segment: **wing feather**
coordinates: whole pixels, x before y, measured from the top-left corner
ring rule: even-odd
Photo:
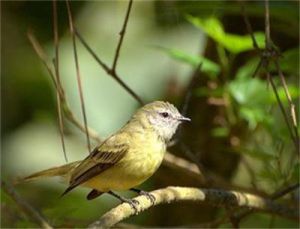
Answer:
[[[112,166],[122,159],[128,150],[128,144],[123,143],[127,141],[116,141],[116,137],[127,139],[123,137],[125,136],[119,135],[121,136],[112,136],[98,147],[95,148],[89,156],[85,159],[76,167],[72,173],[69,186],[65,191],[63,195],[67,193],[79,185],[94,177],[98,175]],[[122,144],[117,144],[118,142],[122,142]]]

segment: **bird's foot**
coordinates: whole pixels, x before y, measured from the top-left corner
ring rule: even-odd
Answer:
[[[149,199],[152,205],[154,205],[156,199],[154,195],[150,193],[139,189],[133,188],[130,189],[130,190],[135,192],[139,194],[140,195],[144,195],[148,198],[146,199]]]
[[[132,199],[128,199],[121,196],[111,191],[108,191],[107,193],[117,198],[123,203],[127,203],[131,206],[135,213],[136,215],[138,212],[137,204],[138,206],[139,204],[140,203],[136,200]]]
[[[135,212],[136,215],[138,212],[137,204],[138,205],[139,205],[139,201],[132,199],[123,198],[120,200],[124,203],[128,203],[132,208]]]
[[[141,195],[145,195],[147,198],[147,200],[148,198],[153,206],[154,204],[156,199],[154,195],[148,192],[141,190],[139,194]]]

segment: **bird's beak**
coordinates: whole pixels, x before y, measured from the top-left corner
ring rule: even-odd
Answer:
[[[176,119],[182,122],[186,121],[190,122],[191,120],[192,119],[182,116],[181,116]]]

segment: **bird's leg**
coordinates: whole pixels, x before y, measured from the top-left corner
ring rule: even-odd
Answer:
[[[134,210],[137,215],[138,210],[136,205],[140,203],[136,200],[128,199],[121,196],[111,191],[108,191],[107,193],[115,197],[121,201],[123,204],[124,202],[129,204]]]
[[[139,189],[133,188],[130,189],[130,190],[135,192],[139,194],[140,195],[145,195],[150,201],[153,206],[156,199],[155,196],[150,193]]]

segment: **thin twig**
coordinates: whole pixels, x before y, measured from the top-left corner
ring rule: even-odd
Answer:
[[[261,211],[282,216],[291,219],[298,220],[299,218],[297,211],[293,208],[289,208],[282,204],[277,203],[271,200],[247,193],[231,191],[227,191],[211,189],[205,189],[182,187],[169,187],[157,190],[150,192],[155,198],[153,205],[145,195],[134,198],[139,204],[136,205],[138,213],[147,210],[149,208],[159,204],[176,202],[179,201],[189,201],[204,202],[214,206],[237,207],[245,207],[254,209],[257,211]],[[137,213],[129,204],[123,203],[109,211],[98,220],[89,225],[89,228],[106,228],[111,227],[123,220]]]
[[[59,71],[59,43],[58,36],[57,17],[57,7],[56,0],[53,0],[53,24],[54,40],[55,52],[54,65],[56,80],[56,81],[60,88],[61,87],[61,83]],[[61,102],[59,90],[56,90],[57,107],[58,117],[59,127],[61,140],[64,157],[66,162],[68,162],[68,160],[66,152],[66,148],[64,138],[64,131],[63,116],[61,106]]]
[[[255,77],[259,71],[262,66],[264,62],[265,61],[261,58],[255,70],[252,75],[252,78],[256,78]]]
[[[123,26],[119,34],[120,36],[120,38],[116,49],[114,58],[111,70],[114,72],[116,71],[117,61],[118,61],[121,48],[123,41],[127,26],[130,13],[132,6],[133,1],[131,0],[129,0],[128,7],[126,13],[126,15],[124,21]]]
[[[284,74],[283,73],[281,69],[277,59],[274,61],[277,69],[277,71],[281,80],[282,86],[283,84],[284,91],[286,95],[287,99],[289,103],[290,108],[290,112],[292,123],[293,128],[296,140],[297,147],[298,149],[299,154],[300,152],[299,141],[300,141],[297,127],[298,125],[297,120],[296,116],[297,117],[295,109],[295,105],[292,100],[291,96],[288,89]]]
[[[269,10],[269,0],[265,0],[265,37],[266,49],[269,50],[270,50],[272,46],[271,42],[270,33],[270,27]]]
[[[290,193],[298,188],[299,188],[299,183],[297,183],[292,185],[291,185],[281,190],[274,192],[270,197],[271,200],[276,200],[284,196],[289,193]],[[252,213],[253,213],[253,209],[241,209],[241,211],[236,212],[233,217],[234,217],[237,222],[240,222],[243,218]]]
[[[88,129],[86,112],[85,109],[85,105],[83,95],[81,79],[80,73],[79,66],[77,51],[75,35],[73,23],[73,20],[70,5],[69,0],[66,0],[66,3],[69,21],[69,25],[72,38],[74,55],[76,70],[77,79],[79,94],[80,96],[81,108],[84,121],[84,125],[86,132],[87,143],[89,152],[91,152],[91,146]]]
[[[47,56],[39,43],[35,37],[30,29],[27,31],[27,35],[30,42],[34,50],[46,68],[56,89],[56,90],[60,90],[60,89],[57,84],[55,77],[55,75],[52,70],[50,66],[52,66],[49,62],[49,60]]]
[[[185,155],[193,162],[197,165],[199,172],[200,170],[201,175],[204,175],[204,169],[200,161],[195,154],[191,151],[187,145],[183,143],[183,142],[179,140],[182,139],[182,129],[180,126],[179,129],[176,134],[173,141],[168,145],[169,147],[175,145],[179,143],[180,148]],[[181,106],[180,113],[184,116],[188,115],[187,114],[189,104],[192,97],[192,92],[194,84],[195,85],[197,77],[199,77],[202,65],[202,61],[197,67],[192,78],[189,83],[184,96],[182,97],[184,98]],[[203,179],[205,179],[205,176],[203,176]]]
[[[44,216],[35,209],[28,203],[23,199],[21,197],[15,190],[11,185],[3,181],[1,181],[1,187],[2,189],[10,198],[14,200],[17,205],[29,218],[35,222],[42,228],[47,229],[51,229],[53,228],[47,221]]]
[[[273,199],[274,200],[284,196],[285,195],[292,192],[293,191],[299,188],[300,184],[298,183],[294,184],[293,184],[283,189],[276,192],[271,195],[271,199]]]
[[[33,47],[33,48],[42,62],[45,66],[53,82],[55,87],[59,92],[63,110],[66,118],[74,125],[84,133],[86,131],[85,127],[80,121],[74,114],[71,109],[67,101],[67,99],[64,90],[62,86],[57,84],[55,77],[55,75],[52,70],[49,62],[47,56],[39,43],[31,31],[28,31],[28,37]],[[101,142],[102,140],[99,136],[96,131],[90,128],[88,128],[89,136],[93,139],[98,142]]]
[[[265,40],[266,46],[266,51],[269,51],[271,54],[269,58],[271,58],[275,55],[275,64],[277,68],[279,76],[280,76],[284,89],[288,99],[288,101],[291,101],[285,81],[284,77],[282,73],[277,60],[279,55],[278,53],[273,47],[270,35],[270,21],[269,16],[270,18],[269,11],[269,0],[265,0],[265,36],[266,42]],[[293,121],[293,115],[296,113],[291,113],[292,121],[295,123],[294,134],[291,127],[285,110],[279,96],[278,95],[277,90],[272,78],[270,76],[270,72],[269,74],[268,67],[269,62],[268,60],[265,66],[267,73],[267,77],[270,81],[271,85],[276,96],[277,101],[279,105],[290,133],[292,139],[294,143],[296,148],[296,152],[300,153],[299,150],[299,140],[297,126],[297,122],[294,122],[295,118]],[[295,134],[296,136],[293,135]]]
[[[269,7],[269,1],[265,0],[265,44],[266,48],[263,50],[259,50],[251,25],[247,16],[245,10],[243,3],[241,3],[241,12],[243,16],[247,29],[251,36],[253,43],[254,48],[260,53],[261,59],[252,77],[256,77],[255,76],[261,67],[264,67],[267,73],[267,81],[271,84],[281,111],[283,115],[290,134],[292,140],[295,145],[297,152],[300,152],[299,142],[300,140],[298,135],[297,126],[296,114],[295,109],[288,91],[284,77],[280,69],[279,64],[277,59],[281,55],[278,51],[274,49],[271,39],[270,34],[270,30]],[[268,70],[269,65],[271,60],[275,61],[277,67],[278,73],[281,78],[282,83],[287,97],[290,104],[290,108],[293,125],[293,132],[288,119],[286,112],[278,95],[276,86],[275,85]]]
[[[111,71],[113,70],[109,68],[108,65],[103,62],[92,49],[85,40],[76,28],[73,29],[75,29],[75,33],[79,40],[87,50],[93,57],[96,61],[106,72],[109,75],[118,82],[118,84],[126,90],[140,105],[144,105],[145,104],[141,98],[122,80],[115,71]]]
[[[185,116],[187,114],[188,108],[192,95],[192,90],[195,85],[197,77],[199,77],[200,72],[201,74],[201,69],[203,64],[201,61],[197,67],[191,80],[187,88],[183,101],[180,111],[181,111],[181,114]]]
[[[251,24],[250,23],[247,15],[245,9],[244,1],[242,0],[243,1],[239,1],[241,6],[241,12],[245,23],[248,31],[250,34],[254,48],[257,50],[255,51],[259,51],[259,47],[254,36],[254,35]]]
[[[281,101],[275,84],[273,78],[270,74],[268,70],[267,69],[266,73],[274,93],[278,104],[282,114],[283,114],[284,119],[288,128],[290,136],[296,147],[296,149],[298,149],[298,145],[297,141],[294,136],[293,133],[292,129],[290,125],[290,123],[288,119],[288,115],[287,115],[284,107]]]

